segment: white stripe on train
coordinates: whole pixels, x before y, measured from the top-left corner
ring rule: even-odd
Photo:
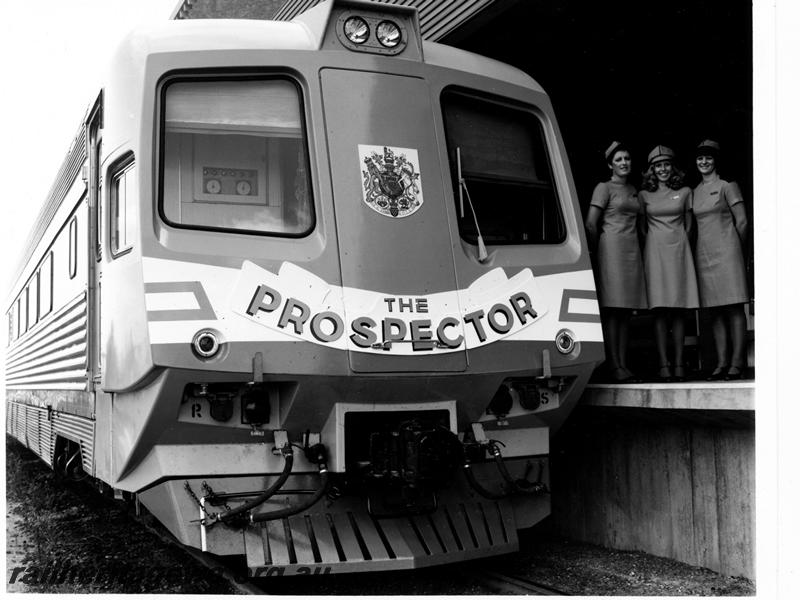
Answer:
[[[586,270],[534,277],[528,268],[508,279],[503,269],[494,269],[464,289],[423,296],[385,294],[375,291],[329,285],[317,276],[291,263],[283,263],[277,275],[245,260],[241,269],[161,259],[143,258],[146,288],[160,290],[146,293],[150,340],[152,344],[188,343],[200,329],[209,328],[218,332],[221,342],[287,342],[301,340],[336,348],[384,354],[387,350],[372,347],[372,342],[381,343],[385,335],[410,343],[394,343],[389,350],[392,354],[419,354],[420,342],[434,342],[436,353],[464,350],[499,341],[552,341],[561,328],[569,328],[581,342],[601,342],[602,334],[592,272]],[[163,300],[175,295],[170,286],[195,289],[200,298],[173,306]],[[210,310],[196,311],[197,304],[210,303]]]

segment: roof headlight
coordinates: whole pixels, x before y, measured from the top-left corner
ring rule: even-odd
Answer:
[[[354,16],[347,19],[344,24],[344,31],[345,35],[349,41],[355,44],[363,44],[369,38],[370,30],[366,21],[360,17]]]
[[[376,31],[376,36],[380,44],[387,48],[395,48],[402,40],[402,34],[398,25],[391,21],[385,20],[378,24]]]

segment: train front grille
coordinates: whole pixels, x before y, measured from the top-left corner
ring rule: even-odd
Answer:
[[[478,558],[516,551],[518,547],[517,530],[510,502],[470,498],[442,502],[434,512],[424,515],[376,519],[367,515],[362,501],[341,498],[330,507],[319,506],[304,514],[250,526],[243,533],[249,572],[252,577],[334,573],[415,568]]]

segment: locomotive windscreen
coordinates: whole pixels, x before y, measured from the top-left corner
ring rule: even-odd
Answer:
[[[451,91],[444,94],[442,100],[450,165],[458,202],[458,150],[460,154],[461,170],[485,242],[492,244],[555,244],[565,240],[566,230],[551,171],[543,129],[539,119],[532,111]],[[468,205],[461,214],[459,206],[459,229],[463,239],[474,244],[478,240],[473,217]]]
[[[283,79],[251,80],[177,81],[166,86],[164,94],[163,149],[163,216],[169,222],[177,226],[233,230],[280,235],[302,236],[312,228],[314,220],[299,92],[292,82]]]

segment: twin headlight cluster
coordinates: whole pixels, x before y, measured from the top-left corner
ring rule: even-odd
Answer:
[[[344,34],[348,41],[355,45],[360,46],[368,42],[372,34],[372,29],[367,21],[363,18],[359,16],[351,16],[344,21],[343,28]],[[379,44],[385,48],[390,49],[394,49],[398,47],[403,40],[403,36],[401,27],[393,21],[387,19],[379,22],[374,27],[374,35]]]

